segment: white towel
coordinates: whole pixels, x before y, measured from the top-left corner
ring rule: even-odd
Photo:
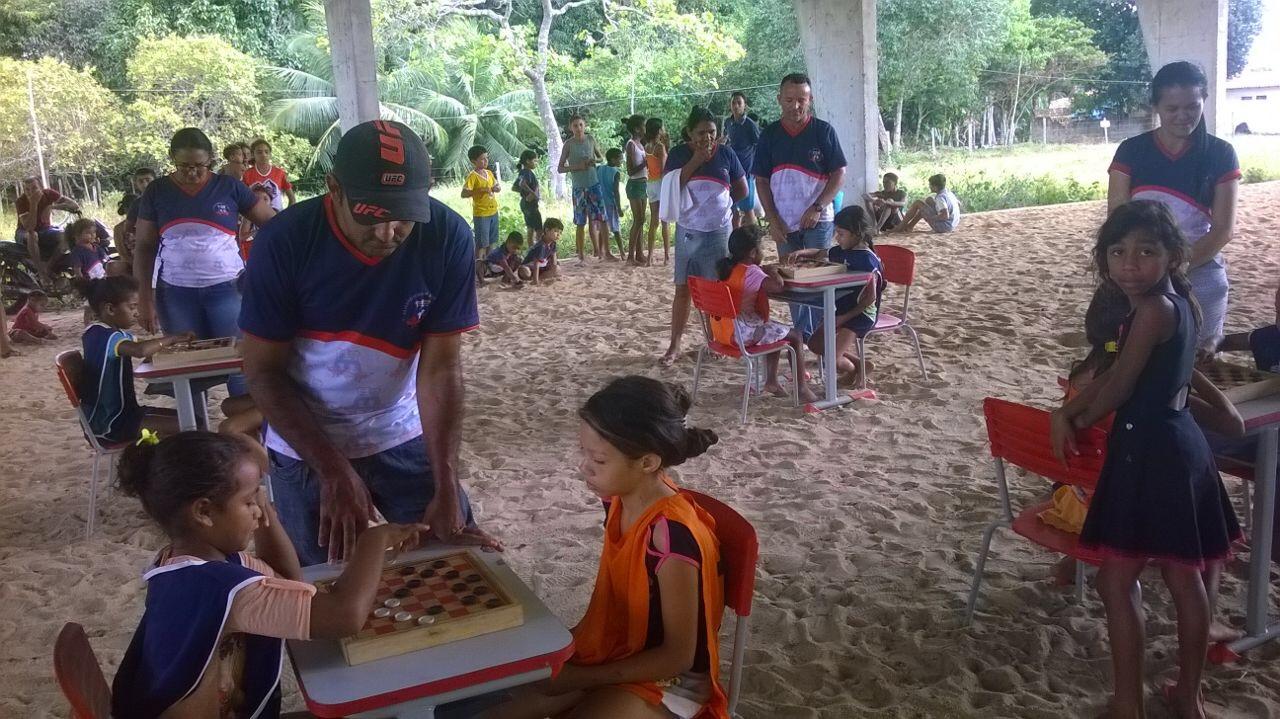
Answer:
[[[659,217],[661,221],[673,224],[678,223],[682,212],[691,209],[693,203],[690,195],[680,184],[681,169],[675,169],[666,173],[662,178],[659,196]]]

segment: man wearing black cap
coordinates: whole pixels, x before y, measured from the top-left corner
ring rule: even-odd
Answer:
[[[393,523],[425,522],[442,540],[497,545],[473,523],[467,497],[455,474],[464,406],[459,335],[478,326],[472,233],[464,219],[429,196],[430,159],[422,140],[404,124],[377,120],[353,127],[340,140],[326,195],[293,205],[259,230],[245,276],[242,312],[244,370],[254,399],[266,419],[272,489],[278,513],[305,566],[346,556],[376,510]]]

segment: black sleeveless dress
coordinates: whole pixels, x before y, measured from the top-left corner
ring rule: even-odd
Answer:
[[[1128,401],[1117,410],[1108,440],[1107,457],[1079,539],[1081,546],[1117,556],[1183,564],[1199,568],[1229,556],[1231,543],[1242,535],[1206,439],[1184,403],[1181,409],[1170,409],[1180,392],[1189,385],[1194,361],[1196,330],[1191,308],[1183,297],[1167,292],[1178,316],[1176,332],[1166,341],[1155,347]]]

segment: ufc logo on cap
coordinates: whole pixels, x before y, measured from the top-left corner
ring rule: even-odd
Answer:
[[[403,165],[405,160],[404,145],[400,131],[395,127],[383,121],[376,121],[374,124],[379,133],[380,153],[382,159],[397,165]]]
[[[381,184],[385,186],[403,186],[406,181],[406,177],[404,173],[398,173],[388,172],[382,174]]]
[[[388,219],[391,213],[385,208],[378,206],[365,203],[355,203],[351,209],[353,214],[373,217],[377,219]]]

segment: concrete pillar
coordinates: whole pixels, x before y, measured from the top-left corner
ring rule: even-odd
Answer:
[[[372,29],[370,0],[325,0],[324,4],[334,81],[338,102],[340,127],[344,132],[362,122],[379,119],[380,110]]]
[[[1226,113],[1226,69],[1228,10],[1228,0],[1139,0],[1138,5],[1139,19],[1150,65],[1153,73],[1165,64],[1184,60],[1194,62],[1202,67],[1209,81],[1208,97],[1205,103],[1205,117],[1208,131],[1212,134],[1230,134],[1229,118]]]
[[[862,194],[878,185],[878,66],[875,0],[795,0],[795,8],[815,100],[815,114],[834,125],[848,164],[844,185],[846,205],[858,201]]]

